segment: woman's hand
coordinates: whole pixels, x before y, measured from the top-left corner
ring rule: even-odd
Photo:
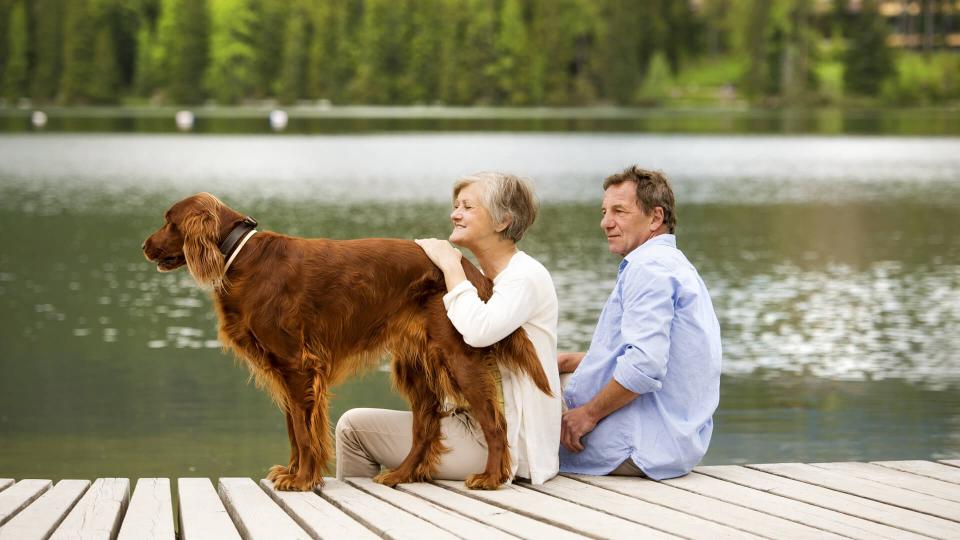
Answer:
[[[586,354],[583,352],[560,352],[558,355],[558,368],[560,373],[570,373],[574,372]]]
[[[431,260],[443,273],[446,286],[449,292],[461,282],[467,280],[461,264],[462,253],[447,241],[431,238],[429,239],[417,239],[415,241],[424,251]]]
[[[418,239],[414,241],[420,246],[435,265],[445,272],[450,268],[455,267],[459,267],[462,256],[462,253],[446,240],[431,238],[427,239]]]

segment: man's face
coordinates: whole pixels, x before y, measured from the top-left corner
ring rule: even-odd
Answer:
[[[636,198],[636,182],[627,181],[609,187],[605,190],[602,206],[603,217],[601,221],[601,226],[607,238],[609,251],[618,255],[625,256],[653,236],[662,223],[662,214],[657,214],[658,207],[648,215],[643,213]]]

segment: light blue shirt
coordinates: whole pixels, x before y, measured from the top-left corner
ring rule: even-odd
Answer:
[[[718,405],[721,364],[720,329],[707,288],[694,267],[677,248],[675,235],[665,234],[651,238],[628,254],[620,264],[616,284],[600,316],[589,350],[568,382],[563,394],[566,405],[571,409],[586,404],[613,379],[627,389],[641,395],[600,421],[592,432],[583,438],[584,450],[575,454],[560,446],[560,471],[604,476],[630,457],[647,476],[657,480],[685,475],[705,456],[713,430],[712,416]]]

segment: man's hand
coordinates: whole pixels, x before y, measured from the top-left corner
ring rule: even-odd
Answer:
[[[581,438],[591,432],[595,427],[599,419],[595,419],[588,411],[587,406],[584,406],[569,410],[563,414],[561,425],[561,444],[570,451],[576,453],[582,451],[584,447],[581,441]]]
[[[570,373],[574,372],[579,364],[585,356],[585,352],[562,352],[558,354],[558,367],[560,373]]]
[[[580,407],[569,410],[563,414],[561,424],[561,444],[571,452],[581,452],[584,447],[581,441],[582,437],[590,433],[602,419],[636,399],[639,395],[623,387],[615,379],[611,380],[592,400]]]

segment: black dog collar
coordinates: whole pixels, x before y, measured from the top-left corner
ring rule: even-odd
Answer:
[[[253,218],[249,216],[245,216],[243,220],[231,231],[220,245],[219,250],[227,259],[236,248],[238,243],[246,236],[248,232],[255,229],[258,225],[257,221]]]

